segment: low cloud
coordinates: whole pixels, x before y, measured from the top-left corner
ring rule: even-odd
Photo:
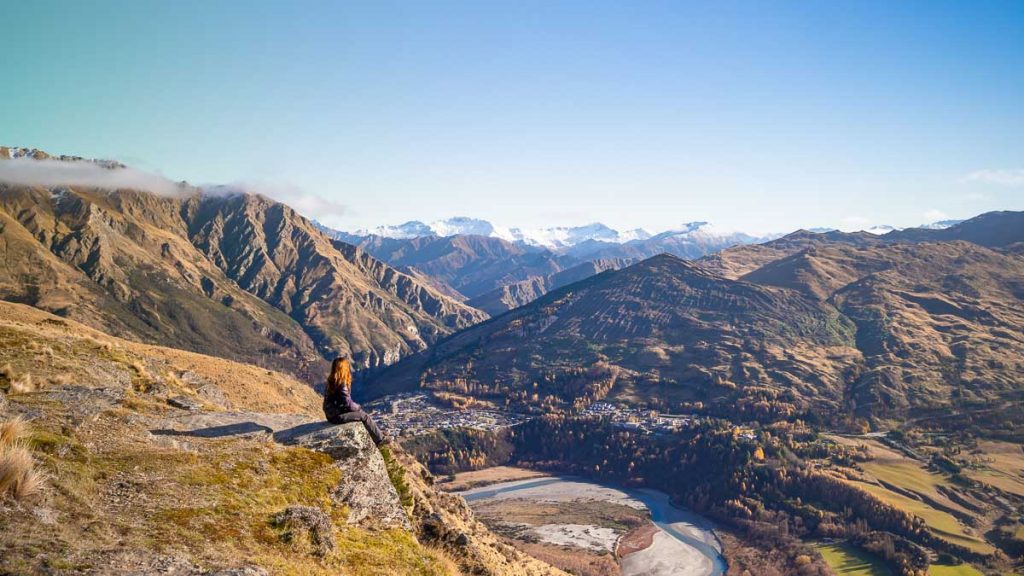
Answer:
[[[949,219],[948,215],[940,210],[936,209],[931,209],[924,212],[925,223],[931,223]]]
[[[264,183],[239,182],[224,186],[218,186],[204,187],[204,192],[213,194],[224,193],[252,193],[261,195],[287,205],[308,218],[321,221],[325,218],[331,218],[343,216],[349,213],[348,207],[342,204],[305,191],[298,187]]]
[[[188,185],[170,180],[158,174],[119,165],[107,165],[86,160],[35,159],[27,157],[0,160],[0,183],[24,186],[63,187],[88,187],[104,189],[128,189],[146,191],[165,196],[180,196],[195,189]],[[209,194],[250,193],[260,194],[290,206],[303,215],[315,219],[338,217],[347,214],[348,210],[344,205],[304,191],[298,187],[242,182],[228,185],[204,186],[202,191]]]
[[[1012,187],[1024,187],[1024,169],[987,169],[973,172],[965,176],[962,180],[969,183],[981,183]]]
[[[94,162],[81,160],[75,161],[48,159],[35,159],[23,157],[0,161],[0,183],[27,186],[38,186],[49,187],[70,186],[91,187],[107,189],[130,189],[147,191],[166,196],[180,195],[187,191],[187,186],[170,180],[160,175],[126,167],[107,167]]]

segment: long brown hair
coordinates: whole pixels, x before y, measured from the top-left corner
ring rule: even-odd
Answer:
[[[327,380],[327,384],[326,391],[327,395],[337,392],[339,387],[350,389],[352,384],[351,363],[346,357],[337,357],[332,363],[331,370]]]

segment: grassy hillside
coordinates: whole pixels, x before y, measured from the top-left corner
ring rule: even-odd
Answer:
[[[5,489],[9,463],[0,457],[0,572],[14,574],[150,573],[172,569],[179,574],[200,574],[212,570],[258,567],[275,574],[454,575],[473,570],[506,575],[561,575],[558,571],[506,549],[455,502],[438,500],[428,483],[430,476],[404,457],[382,479],[400,486],[412,508],[423,514],[445,514],[445,524],[465,533],[468,544],[456,546],[458,533],[427,535],[418,515],[412,532],[399,526],[379,530],[370,520],[353,523],[342,495],[363,480],[356,470],[341,468],[333,457],[303,447],[282,445],[272,438],[269,425],[286,427],[321,419],[317,393],[288,375],[209,356],[122,340],[24,305],[0,302],[0,346],[4,351],[0,381],[0,448],[7,442],[4,422],[26,421],[17,443],[31,454],[29,464],[44,478],[35,492],[15,497]],[[297,505],[314,512],[311,520],[296,520],[282,515]]]

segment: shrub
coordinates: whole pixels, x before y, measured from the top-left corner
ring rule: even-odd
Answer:
[[[411,490],[405,477],[405,470],[392,453],[390,448],[384,446],[380,448],[380,452],[385,462],[388,475],[398,494],[402,507],[409,508],[413,506],[413,496]]]

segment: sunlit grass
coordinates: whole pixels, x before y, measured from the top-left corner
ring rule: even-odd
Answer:
[[[931,576],[984,576],[984,574],[968,564],[955,565],[957,566],[947,565],[933,565],[929,568],[928,575]]]
[[[838,544],[821,544],[816,547],[828,564],[838,576],[893,576],[892,571],[885,565],[881,559],[858,549],[848,544],[840,543]]]
[[[898,508],[921,518],[936,536],[950,542],[982,554],[992,554],[996,549],[981,539],[966,533],[955,517],[943,511],[933,508],[924,502],[907,497],[880,486],[861,482],[855,482],[858,486],[885,502]]]

